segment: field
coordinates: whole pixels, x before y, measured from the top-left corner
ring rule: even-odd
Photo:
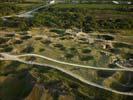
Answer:
[[[32,9],[37,7],[43,4],[41,3],[43,2],[26,2],[22,3],[12,2],[11,3],[7,2],[1,3],[0,1],[0,13],[1,11],[0,16],[8,16],[14,14],[14,15],[20,13],[25,12]]]
[[[133,13],[131,10],[133,6],[129,5],[97,4],[58,4],[40,10],[34,14],[33,18],[21,18],[13,17],[6,20],[6,23],[1,19],[0,28],[0,58],[6,60],[0,60],[0,100],[15,100],[19,99],[32,100],[100,100],[132,100],[133,96],[128,94],[133,92],[133,71],[132,67],[133,51],[133,28],[133,19],[132,21]],[[29,4],[29,3],[20,4],[20,3],[15,5],[23,9],[17,12],[22,12],[37,6],[42,5],[39,3],[37,4],[33,3]],[[14,12],[9,13],[13,14]]]

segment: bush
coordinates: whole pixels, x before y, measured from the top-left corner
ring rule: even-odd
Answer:
[[[66,59],[72,59],[74,56],[74,54],[73,54],[69,52],[70,53],[66,53],[65,55]]]
[[[83,50],[82,48],[82,53],[90,53],[91,51],[91,49],[89,48],[84,48]]]
[[[56,47],[59,48],[61,50],[65,50],[65,47],[61,44],[53,44],[55,48]]]
[[[121,29],[131,28],[131,24],[130,23],[127,19],[117,19],[116,18],[115,23],[116,28],[120,29],[123,28]]]
[[[34,51],[34,48],[32,46],[28,46],[23,50],[21,51],[25,53],[30,53]]]
[[[114,53],[115,54],[120,54],[121,52],[121,50],[117,48],[113,48],[109,50],[111,51],[110,52]]]
[[[20,40],[15,40],[14,43],[16,44],[20,44],[24,41]]]
[[[99,76],[103,78],[107,78],[113,75],[115,72],[111,71],[97,71],[98,76]]]
[[[22,36],[21,39],[24,40],[30,39],[32,36],[26,35],[24,36]]]
[[[18,34],[22,35],[27,35],[28,34],[27,31],[23,31]]]
[[[127,53],[125,56],[126,59],[133,59],[133,53]]]
[[[115,42],[114,47],[119,48],[133,48],[132,45],[124,43],[116,43]]]
[[[46,40],[42,40],[40,41],[44,44],[50,45],[48,44],[52,43],[51,40],[47,39]]]
[[[106,40],[114,40],[114,37],[109,35],[98,35],[98,38]]]
[[[93,60],[93,56],[86,55],[82,55],[80,58],[81,61],[86,61]]]
[[[44,48],[40,48],[39,51],[40,52],[42,52],[46,50]]]
[[[58,29],[53,29],[51,30],[50,31],[50,32],[54,32],[60,35],[64,35],[65,31],[66,30]]]
[[[0,44],[6,43],[8,40],[7,38],[0,37]]]
[[[95,21],[91,16],[86,16],[83,22],[83,31],[87,32],[94,31],[95,30],[97,26],[96,25],[96,21],[95,23],[96,19]]]
[[[5,34],[6,37],[12,37],[16,35],[12,33],[10,33],[12,34],[8,33],[10,34]]]
[[[6,52],[10,52],[14,49],[13,48],[12,46],[7,46],[9,47],[5,47],[4,50]]]
[[[77,54],[78,52],[78,51],[75,47],[71,47],[71,49],[70,47],[68,52],[71,52],[73,54]]]

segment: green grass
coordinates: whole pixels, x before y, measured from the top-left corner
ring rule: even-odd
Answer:
[[[132,5],[128,6],[126,5],[122,5],[106,4],[74,4],[76,5],[70,4],[58,4],[52,7],[53,9],[52,13],[55,9],[55,11],[58,10],[64,12],[62,11],[66,12],[65,11],[81,13],[84,15],[90,15],[94,17],[95,18],[99,18],[103,19],[108,18],[133,18],[131,17],[133,14],[133,12],[127,10],[129,10],[133,7]]]
[[[11,3],[8,2],[4,3],[0,3],[0,13],[1,11],[0,16],[4,16],[8,15],[17,14],[18,13],[27,11],[37,7],[43,4],[44,3]]]
[[[88,10],[93,9],[103,10],[101,9],[106,10],[104,9],[108,10],[113,10],[121,8],[128,8],[133,7],[132,5],[130,6],[125,5],[121,5],[107,4],[58,4],[53,7],[55,8],[88,8]]]

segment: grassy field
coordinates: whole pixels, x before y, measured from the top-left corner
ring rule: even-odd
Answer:
[[[52,7],[55,9],[61,10],[65,9],[63,10],[68,10],[69,12],[69,10],[73,12],[74,10],[72,9],[77,9],[78,12],[78,10],[80,11],[85,10],[86,12],[86,14],[91,14],[95,16],[108,17],[108,16],[113,17],[118,16],[118,17],[122,16],[122,17],[126,16],[131,17],[129,16],[133,17],[133,12],[129,9],[132,9],[133,7],[132,5],[122,5],[106,4],[58,4]]]
[[[132,8],[133,6],[131,5],[122,5],[108,4],[58,4],[53,7],[57,8],[55,7],[60,8],[88,8],[88,10],[91,9],[96,9],[103,10],[101,9],[105,10],[103,9],[109,10],[113,10],[121,8]]]

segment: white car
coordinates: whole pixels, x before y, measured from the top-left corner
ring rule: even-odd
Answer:
[[[115,4],[119,4],[119,2],[117,1],[111,1]]]
[[[51,3],[49,4],[54,4],[55,2],[55,0],[53,0],[49,2]]]

